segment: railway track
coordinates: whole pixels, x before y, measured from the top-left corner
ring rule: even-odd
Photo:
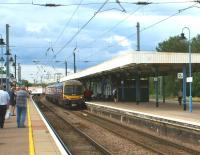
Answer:
[[[165,155],[179,155],[177,154],[186,155],[190,154],[193,155],[199,155],[200,153],[200,151],[184,146],[162,138],[154,136],[142,131],[140,131],[136,129],[128,127],[116,122],[114,122],[110,120],[90,113],[91,112],[83,111],[81,112],[75,111],[73,113],[81,118],[86,119],[91,122],[96,124],[109,131],[133,142],[134,143],[152,151],[158,154]]]
[[[81,131],[84,136],[84,134],[88,128],[84,129],[85,124],[80,122],[88,121],[91,124],[95,124],[100,127],[105,129],[107,132],[114,133],[112,134],[117,136],[115,137],[120,137],[123,139],[125,139],[138,146],[140,146],[145,149],[148,150],[154,153],[147,153],[150,154],[173,155],[179,155],[177,154],[186,155],[190,155],[200,154],[200,151],[177,144],[162,138],[153,136],[147,133],[128,127],[116,122],[114,122],[105,118],[103,118],[86,111],[66,111],[65,109],[61,109],[52,104],[48,104],[48,109],[52,109],[50,110],[55,113],[52,115],[59,115],[62,121],[64,118],[63,123],[60,124],[64,124],[66,120],[64,119],[68,117],[68,116],[74,115],[78,117],[76,118],[80,118],[79,121],[75,122],[71,121],[70,126],[75,126],[76,129],[80,131]],[[105,154],[113,154],[117,154],[118,153],[113,153],[112,148],[108,145],[109,152],[107,149],[107,153],[102,153]],[[43,103],[46,100],[42,100]],[[89,152],[87,152],[83,154],[87,154]],[[133,153],[133,154],[137,154],[138,153]],[[54,119],[54,123],[56,123],[55,121]],[[107,146],[106,144],[103,146]],[[93,138],[88,138],[91,139]],[[75,145],[77,144],[72,144]],[[94,143],[93,146],[95,145]]]
[[[71,153],[71,154],[76,155],[80,154],[103,155],[110,155],[111,153],[105,148],[101,145],[94,141],[93,139],[83,132],[81,130],[71,123],[67,121],[57,114],[54,108],[52,108],[52,106],[49,107],[44,104],[41,104],[41,101],[38,105],[38,100],[36,103],[45,116],[46,117],[48,118],[48,122],[52,123],[51,124],[57,132],[60,137]]]

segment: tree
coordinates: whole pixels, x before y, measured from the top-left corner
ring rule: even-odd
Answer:
[[[192,39],[191,46],[192,47],[191,50],[192,48],[192,53],[200,53],[200,35],[197,35],[196,37]]]
[[[170,37],[170,38],[162,42],[160,42],[156,48],[157,51],[160,52],[188,52],[188,41],[184,41],[178,36],[173,36],[175,37]],[[180,86],[175,84],[176,80],[176,77],[168,77],[170,76],[166,77],[166,81],[168,81],[168,83],[165,89],[166,92],[170,92],[171,93],[166,95],[172,96],[170,95],[175,95],[177,90],[178,90]],[[193,92],[193,96],[200,96],[200,73],[193,73],[193,86],[192,88]],[[197,36],[191,39],[191,47],[192,53],[200,53],[200,35],[197,35]]]
[[[193,80],[193,87],[192,85],[193,96],[200,96],[200,72],[196,73],[194,73],[193,76],[194,77]],[[191,46],[192,53],[200,53],[200,35],[197,35],[196,37],[192,39]]]
[[[185,52],[184,53],[188,51],[188,48],[187,43],[182,40],[181,40],[180,36],[173,36],[175,37],[170,37],[169,39],[162,42],[158,44],[158,46],[156,48],[157,51],[160,52],[183,52],[181,53]]]
[[[3,67],[0,67],[0,74],[6,74],[6,72]]]

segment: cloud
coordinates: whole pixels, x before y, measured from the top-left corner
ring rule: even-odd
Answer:
[[[26,31],[29,32],[33,32],[40,33],[43,29],[47,29],[47,24],[45,23],[27,23],[26,26]]]
[[[110,44],[115,43],[116,43],[120,46],[125,47],[129,49],[131,49],[131,42],[124,36],[115,35],[108,38],[103,39]]]

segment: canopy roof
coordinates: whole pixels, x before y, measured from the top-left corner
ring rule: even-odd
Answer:
[[[163,52],[157,52],[137,51],[133,51],[118,56],[112,59],[92,67],[86,69],[79,72],[62,78],[61,81],[64,81],[72,79],[80,79],[84,78],[91,77],[108,74],[113,73],[124,73],[131,74],[138,73],[138,72],[143,76],[149,76],[154,74],[156,69],[157,70],[158,70],[160,74],[168,74],[174,72],[182,72],[183,63],[184,64],[188,64],[189,62],[189,53],[185,53]],[[200,71],[200,53],[192,53],[191,56],[192,67],[193,71]]]

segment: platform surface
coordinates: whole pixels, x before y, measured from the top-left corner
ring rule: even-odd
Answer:
[[[27,128],[17,128],[16,117],[17,116],[11,116],[11,118],[7,120],[5,120],[4,128],[0,130],[0,154],[5,155],[56,155],[60,155],[60,152],[49,132],[32,102],[29,99],[28,103],[29,113],[27,110],[27,115],[25,124]]]
[[[160,102],[159,105],[159,107],[156,107],[156,105],[155,101],[152,100],[152,101],[145,103],[139,103],[139,105],[133,102],[120,102],[114,103],[116,102],[98,101],[91,101],[86,103],[91,104],[96,104],[109,107],[111,108],[115,108],[129,111],[138,112],[144,114],[150,115],[158,117],[162,117],[173,120],[177,120],[183,122],[189,123],[193,123],[200,126],[200,103],[196,102],[193,102],[193,111],[189,113],[188,104],[187,102],[187,108],[185,112],[183,109],[183,105],[179,106],[178,101],[168,100],[164,103]]]

